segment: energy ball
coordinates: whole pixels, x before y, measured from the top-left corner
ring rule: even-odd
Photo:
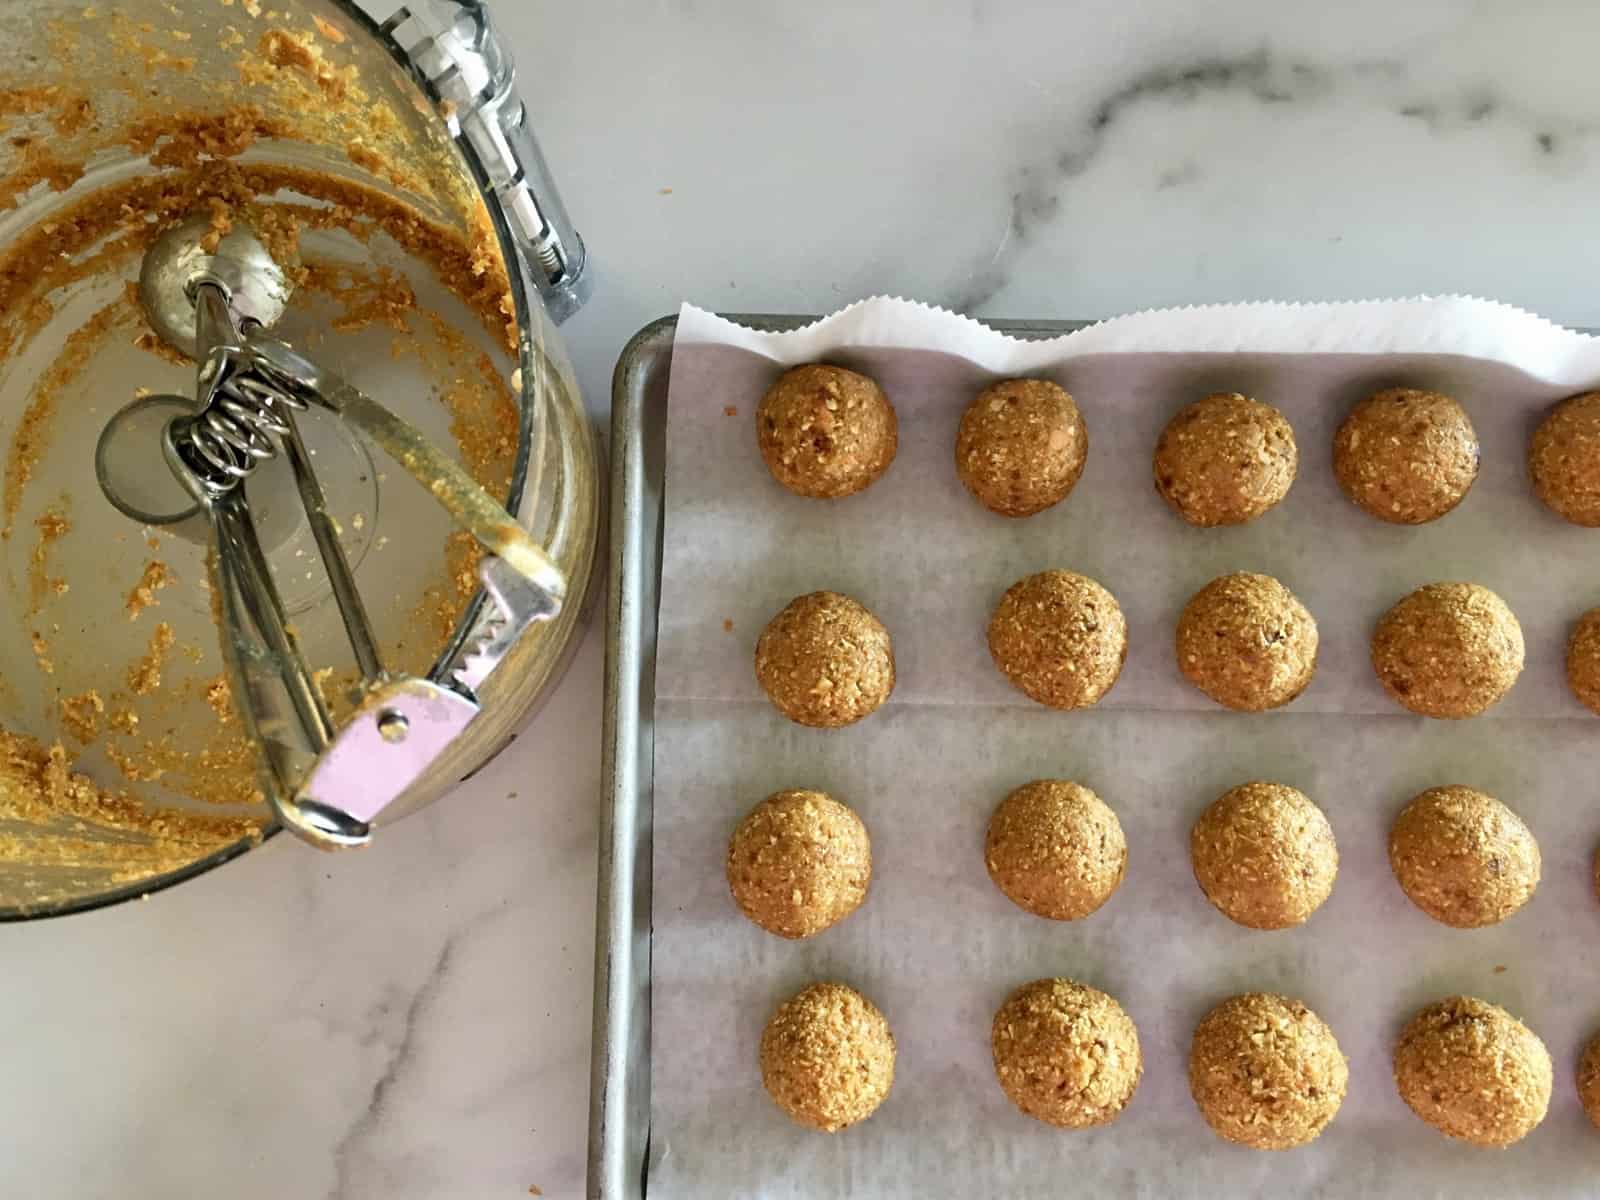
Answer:
[[[1567,399],[1556,406],[1533,434],[1529,450],[1529,468],[1536,494],[1552,510],[1568,521],[1581,526],[1600,526],[1600,391],[1593,391]]]
[[[1176,654],[1183,677],[1214,701],[1230,709],[1255,712],[1279,707],[1295,699],[1310,682],[1316,666],[1318,639],[1316,622],[1297,598],[1278,580],[1262,574],[1236,573],[1214,579],[1192,597],[1181,614],[1176,633]]]
[[[1485,1147],[1503,1148],[1517,1142],[1544,1119],[1552,1090],[1552,1063],[1546,1047],[1536,1035],[1502,1008],[1472,997],[1456,996],[1425,1007],[1407,1024],[1396,1043],[1393,1059],[1394,1077],[1400,1096],[1416,1115],[1447,1136]]]
[[[994,1066],[1001,1088],[1021,1113],[1061,1128],[1086,1128],[1111,1122],[1123,1111],[1133,1095],[1142,1074],[1142,1058],[1135,1024],[1116,1000],[1101,991],[1067,979],[1047,978],[1028,983],[1011,994],[994,1016],[991,1039]]]
[[[779,1007],[764,1029],[760,1047],[760,1064],[765,1088],[774,1101],[797,1123],[832,1134],[870,1116],[887,1096],[893,1083],[896,1053],[895,1040],[881,1011],[869,1000],[845,984],[826,982],[809,985]]]
[[[1127,857],[1126,837],[1115,814],[1091,789],[1070,781],[1041,780],[1028,783],[1010,793],[995,810],[986,832],[985,861],[991,879],[1012,902],[1031,913],[1057,921],[1083,918],[1101,907],[1124,879]]]
[[[1292,426],[1277,408],[1237,393],[1216,393],[1190,404],[1173,416],[1160,436],[1152,463],[1156,489],[1174,511],[1192,525],[1207,527],[1242,524],[1260,516],[1284,499],[1297,474],[1298,454]]]
[[[732,896],[745,916],[766,931],[790,939],[810,938],[850,915],[864,901],[871,875],[871,848],[866,826],[850,808],[820,791],[788,790],[775,793],[752,809],[738,825],[730,840],[725,870]]]
[[[775,707],[793,722],[814,727],[840,727],[862,719],[884,703],[895,685],[895,666],[889,633],[873,614],[853,598],[823,590],[793,599],[767,626],[756,643],[755,664],[756,677]]]
[[[1600,1033],[1587,1044],[1580,1058],[1576,1074],[1577,1088],[1581,1105],[1592,1123],[1600,1128]]]
[[[988,644],[994,663],[1015,687],[1035,701],[1059,710],[1083,709],[1095,705],[1115,683],[1127,655],[1127,623],[1117,601],[1103,586],[1088,577],[1063,570],[1048,570],[1020,580],[1006,592],[993,614],[988,630]]]
[[[1534,837],[1522,820],[1501,802],[1484,793],[1465,786],[1444,786],[1423,791],[1400,812],[1390,831],[1388,850],[1391,868],[1401,888],[1416,906],[1439,922],[1458,928],[1474,928],[1498,923],[1513,914],[1532,897],[1541,876],[1541,855]]]
[[[756,414],[760,454],[773,477],[788,490],[802,496],[823,499],[844,497],[867,488],[886,471],[897,454],[897,417],[883,389],[873,379],[836,366],[812,364],[799,366],[784,373],[765,393]]]
[[[1378,622],[1371,645],[1371,661],[1384,690],[1401,706],[1418,715],[1459,720],[1477,715],[1499,701],[1514,684],[1524,665],[1524,640],[1518,620],[1500,597],[1486,588],[1470,583],[1436,583],[1419,588],[1396,604]]]
[[[1230,998],[1211,1010],[1199,1023],[1192,1040],[1188,1070],[1189,1089],[1200,1112],[1215,1133],[1225,1140],[1260,1150],[1283,1150],[1303,1145],[1315,1139],[1338,1112],[1348,1085],[1348,1064],[1330,1028],[1316,1013],[1299,1001],[1275,994],[1249,993]]]
[[[1248,782],[1218,797],[1202,814],[1191,831],[1191,854],[1195,878],[1209,901],[1224,915],[1242,926],[1272,931],[1302,924],[1331,894],[1338,868],[1338,853],[1333,832],[1323,812],[1306,796],[1292,787],[1268,782]]]
[[[1436,520],[1457,506],[1475,481],[1481,453],[1477,435],[1464,409],[1453,398],[1434,392],[1409,388],[1393,388],[1380,391],[1356,405],[1335,435],[1333,463],[1337,482],[1348,499],[1374,517],[1396,524],[1419,524]]]
[[[1578,621],[1569,637],[1566,656],[1566,670],[1568,683],[1575,697],[1592,712],[1600,716],[1600,607],[1587,611]]]
[[[1007,517],[1027,517],[1065,500],[1082,474],[1088,450],[1087,430],[1072,396],[1054,383],[1038,379],[1016,379],[999,382],[983,390],[964,411],[954,449],[958,474],[964,485],[986,508]]]

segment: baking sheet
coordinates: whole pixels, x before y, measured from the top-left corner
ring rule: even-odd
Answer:
[[[1588,1195],[1600,1184],[1600,1138],[1580,1112],[1571,1080],[1578,1051],[1600,1022],[1600,909],[1589,889],[1589,858],[1600,835],[1595,722],[1565,690],[1561,655],[1572,620],[1600,601],[1599,534],[1561,523],[1531,496],[1522,462],[1528,434],[1552,400],[1600,381],[1600,344],[1502,306],[1467,299],[1305,307],[1268,305],[1139,314],[1041,344],[1008,340],[966,319],[901,301],[871,300],[797,334],[755,334],[686,307],[674,351],[667,438],[667,511],[656,680],[651,1197],[1183,1195],[1245,1194]],[[1184,1067],[1193,1024],[1216,1001],[1241,990],[1279,990],[1305,1000],[1331,1024],[1351,1062],[1351,1090],[1337,1119],[1312,1146],[1272,1155],[1230,1146],[1211,1134],[1188,1097]],[[1490,1153],[1445,1140],[1410,1114],[1393,1090],[1388,1057],[1395,1032],[1420,1005],[1459,991],[1503,1004],[1546,1039],[1557,1068],[1547,1121],[1512,1150]],[[995,1083],[987,1045],[991,1015],[1014,986],[1044,975],[1067,975],[1115,994],[1139,1026],[1146,1075],[1123,1117],[1098,1131],[1058,1131],[1016,1113]],[[779,787],[823,787],[857,809],[873,836],[875,879],[863,909],[811,942],[786,943],[746,923],[728,898],[722,868],[728,832],[748,807]],[[1204,902],[1187,865],[1188,826],[1216,794],[1253,777],[1294,784],[1323,806],[1338,837],[1342,868],[1331,899],[1303,928],[1267,933],[1237,928]],[[1395,709],[1372,678],[1365,642],[1376,617],[1411,588],[1438,579],[1471,579],[1499,591],[1523,622],[1529,664],[1513,692],[1484,718],[1433,723]],[[1544,852],[1544,882],[1523,912],[1489,930],[1452,931],[1413,909],[1390,877],[1383,846],[1389,821],[1415,791],[1453,781],[1497,794],[1530,824]],[[1469,410],[1484,448],[1480,478],[1461,508],[1430,527],[1384,527],[1341,498],[1329,469],[1333,428],[1361,394],[1398,382],[1448,390]],[[756,1061],[761,1028],[778,1002],[813,979],[844,979],[882,1007],[899,1041],[896,1085],[874,1118],[833,1138],[795,1127],[764,1096]],[[1218,710],[1180,679],[1170,645],[1178,611],[1197,587],[1226,570],[1261,570],[1285,580],[1318,619],[1322,645],[1314,683],[1288,708],[1252,717]],[[1051,923],[1015,909],[988,881],[981,854],[989,812],[1013,786],[1046,775],[1089,784],[1116,810],[1129,839],[1128,879],[1102,910],[1081,922]],[[793,497],[771,482],[754,448],[754,404],[786,364],[821,358],[867,371],[884,385],[901,415],[898,461],[867,493],[828,505]],[[1301,474],[1283,505],[1242,528],[1196,531],[1172,516],[1150,485],[1149,456],[1165,419],[1198,394],[1240,389],[1278,405],[1295,425]],[[1091,574],[1116,594],[1129,620],[1130,656],[1118,684],[1094,711],[1044,711],[1010,689],[989,662],[983,635],[992,605],[1015,578],[1054,565]],[[759,629],[793,595],[824,587],[854,594],[882,617],[895,640],[899,685],[886,708],[845,731],[804,730],[770,710],[750,663]],[[1016,523],[981,510],[956,480],[951,453],[961,408],[991,378],[1026,372],[1056,379],[1076,396],[1089,430],[1089,463],[1072,497],[1050,512]]]

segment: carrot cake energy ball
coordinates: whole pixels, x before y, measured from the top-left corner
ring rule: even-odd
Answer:
[[[1047,978],[1028,983],[1011,994],[995,1015],[990,1036],[994,1067],[1002,1089],[1020,1112],[1060,1128],[1086,1128],[1112,1122],[1129,1103],[1142,1075],[1142,1058],[1135,1024],[1117,1001],[1105,993],[1067,979]]]
[[[1581,1105],[1592,1123],[1600,1129],[1600,1034],[1596,1034],[1586,1046],[1579,1060],[1576,1075],[1577,1088]]]
[[[1541,854],[1532,833],[1517,815],[1492,796],[1461,785],[1431,788],[1414,798],[1398,816],[1391,830],[1388,847],[1391,868],[1402,889],[1417,907],[1438,921],[1459,928],[1475,928],[1500,922],[1518,910],[1532,897],[1541,876]]]
[[[1529,468],[1536,494],[1551,509],[1569,522],[1584,526],[1600,526],[1600,391],[1593,391],[1567,399],[1556,406],[1537,429],[1529,447]]]
[[[1180,670],[1188,681],[1220,705],[1240,711],[1262,711],[1288,704],[1309,685],[1316,666],[1318,635],[1315,620],[1296,597],[1278,580],[1262,574],[1236,573],[1214,579],[1192,597],[1181,614],[1176,635],[1176,652]]]
[[[839,367],[810,363],[786,371],[768,390],[756,410],[759,452],[773,477],[786,488],[801,496],[824,499],[844,497],[867,488],[886,471],[897,454],[897,418],[885,391],[871,378]]]
[[[1437,583],[1424,586],[1401,600],[1380,619],[1372,638],[1371,655],[1373,666],[1386,692],[1399,704],[1418,715],[1454,719],[1476,716],[1500,700],[1511,688],[1523,668],[1525,648],[1520,624],[1505,602],[1491,590],[1471,583]]]
[[[731,893],[744,915],[766,931],[791,939],[807,938],[825,930],[854,912],[865,898],[871,875],[871,848],[866,827],[850,808],[822,792],[803,790],[779,791],[757,805],[738,825],[731,838],[725,867]]]
[[[1027,517],[1065,500],[1081,476],[1087,456],[1088,443],[1085,425],[1072,396],[1054,383],[1039,379],[1012,379],[989,386],[974,399],[961,418],[955,449],[957,473],[968,490],[987,508],[1003,516]]]
[[[1193,1034],[1188,1071],[1190,1091],[1203,1117],[1220,1138],[1255,1149],[1280,1150],[1301,1146],[1315,1139],[1339,1111],[1348,1086],[1348,1064],[1330,1028],[1316,1013],[1299,1001],[1275,994],[1249,993],[1230,998],[1212,1009],[1201,1021]]]
[[[796,598],[771,620],[758,640],[755,656],[756,677],[776,708],[795,723],[816,727],[838,727],[853,723],[874,712],[889,696],[895,684],[895,668],[890,635],[878,619],[856,600],[838,593],[821,591]]]
[[[1600,607],[1587,611],[1577,622],[1569,638],[1566,655],[1566,672],[1569,686],[1575,697],[1592,712],[1600,716]]]
[[[1057,920],[1074,920],[1087,916],[1101,907],[1121,883],[1126,870],[1127,844],[1117,815],[1091,790],[1077,783],[1059,780],[1037,780],[1015,790],[1002,801],[991,818],[986,838],[985,861],[991,879],[1012,902],[1035,915]]]
[[[760,1043],[760,1064],[764,1086],[774,1101],[797,1123],[832,1134],[870,1116],[888,1095],[893,1083],[896,1054],[895,1040],[882,1013],[870,1000],[845,984],[827,982],[810,985],[781,1005],[767,1024]]]
[[[1288,786],[1267,782],[1250,782],[1235,788],[1215,800],[1200,817],[1191,831],[1191,856],[1196,879],[1208,900],[1226,917],[1249,928],[1271,930],[1300,925],[1330,896],[1338,869],[1338,852],[1331,826],[1322,811],[1304,794]]]
[[[1552,1064],[1547,1048],[1535,1034],[1500,1007],[1472,997],[1456,996],[1425,1007],[1405,1026],[1394,1049],[1393,1070],[1398,1093],[1414,1113],[1446,1136],[1486,1147],[1504,1148],[1520,1140],[1544,1119],[1553,1087]]]
[[[1380,391],[1359,403],[1340,426],[1334,441],[1334,473],[1345,496],[1372,516],[1396,524],[1422,524],[1443,516],[1459,504],[1478,476],[1480,445],[1470,419],[1457,401],[1440,393],[1410,388],[1392,388]]]
[[[1152,463],[1156,489],[1173,510],[1190,524],[1207,527],[1242,524],[1262,515],[1283,499],[1297,475],[1298,453],[1292,428],[1281,412],[1272,406],[1237,393],[1212,394],[1183,408],[1170,420],[1160,436]]]
[[[988,645],[994,662],[1012,684],[1035,701],[1056,709],[1082,709],[1096,704],[1115,683],[1127,654],[1127,624],[1119,604],[1103,586],[1084,575],[1051,569],[1028,577],[1013,585],[1000,600],[988,627]]]

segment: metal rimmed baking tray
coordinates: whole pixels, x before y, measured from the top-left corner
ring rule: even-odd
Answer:
[[[587,1195],[593,1200],[642,1200],[647,1196],[650,1137],[650,1003],[654,710],[657,616],[661,578],[667,404],[676,317],[666,317],[645,326],[624,347],[613,375],[610,539],[597,936]],[[1051,338],[1082,327],[1085,321],[988,321],[993,328],[1017,338]],[[810,324],[816,317],[742,315],[731,318],[756,329],[783,330]]]

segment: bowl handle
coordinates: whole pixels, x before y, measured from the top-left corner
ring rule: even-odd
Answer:
[[[570,219],[528,121],[527,111],[515,87],[515,66],[508,48],[494,29],[482,0],[410,0],[379,27],[444,118],[453,136],[483,173],[485,186],[499,201],[513,240],[525,260],[551,319],[558,325],[586,302],[590,288],[585,247]]]

